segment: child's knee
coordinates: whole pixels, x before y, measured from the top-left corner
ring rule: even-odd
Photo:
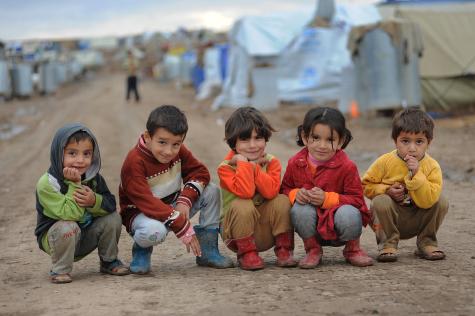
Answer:
[[[290,211],[291,219],[293,224],[295,225],[302,222],[307,223],[312,222],[312,223],[316,222],[316,210],[314,206],[307,204],[303,205],[298,203],[295,203],[292,207]]]
[[[288,197],[289,196],[287,196],[283,194],[278,194],[276,197],[269,201],[269,202],[273,204],[273,207],[278,210],[284,212],[289,212],[292,206]]]
[[[437,203],[437,207],[440,214],[445,214],[447,213],[449,208],[449,204],[448,199],[447,199],[442,195],[441,195]]]
[[[104,218],[106,227],[107,227],[113,230],[114,231],[121,230],[122,226],[122,221],[121,217],[118,212],[114,212],[110,214],[105,216]]]
[[[235,199],[235,200],[231,202],[231,205],[229,210],[233,216],[241,218],[254,218],[257,211],[252,200],[248,199]]]
[[[354,207],[350,205],[342,205],[336,212],[334,216],[334,222],[335,228],[338,233],[339,240],[346,241],[353,240],[359,238],[362,232],[362,219],[359,210]]]
[[[220,189],[217,185],[211,182],[206,186],[206,187],[203,192],[203,196],[211,200],[220,199],[221,194]]]
[[[50,229],[48,233],[48,235],[52,236],[58,240],[71,240],[75,239],[72,237],[80,236],[81,231],[80,228],[76,222],[72,221],[57,221]]]
[[[134,241],[141,247],[146,248],[157,245],[163,242],[166,238],[168,231],[166,227],[162,223],[158,221],[154,221],[149,223],[140,229],[136,231],[133,236]]]
[[[372,202],[371,203],[371,209],[373,213],[380,214],[384,215],[385,214],[389,213],[391,210],[391,206],[393,202],[392,198],[388,195],[386,194],[382,194],[373,198]]]

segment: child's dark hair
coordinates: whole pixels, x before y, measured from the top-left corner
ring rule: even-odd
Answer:
[[[88,140],[92,143],[93,147],[93,149],[95,145],[94,140],[88,132],[81,130],[79,130],[71,135],[68,139],[66,143],[66,145],[67,145],[73,142],[78,143],[81,141]]]
[[[395,115],[393,119],[392,132],[392,137],[395,142],[401,132],[414,133],[424,133],[427,138],[429,142],[433,139],[433,135],[434,123],[431,117],[425,112],[417,107],[413,106],[402,110]]]
[[[258,110],[253,107],[241,107],[233,112],[226,122],[225,127],[225,140],[231,149],[235,150],[237,139],[245,140],[250,138],[254,129],[259,137],[263,137],[266,142],[271,138],[272,132],[276,131],[270,124],[266,117]]]
[[[346,127],[345,119],[342,113],[336,109],[328,107],[318,107],[312,109],[307,112],[304,118],[303,124],[298,127],[297,132],[297,144],[300,146],[305,146],[302,137],[302,131],[306,138],[310,137],[314,127],[318,124],[322,124],[326,125],[330,127],[332,139],[333,137],[333,133],[335,130],[338,134],[342,142],[342,150],[346,147],[352,139],[351,133]]]
[[[154,109],[150,114],[147,121],[146,126],[148,133],[152,137],[158,128],[163,128],[175,135],[181,135],[185,136],[188,130],[188,126],[186,117],[184,113],[174,105],[163,105]]]

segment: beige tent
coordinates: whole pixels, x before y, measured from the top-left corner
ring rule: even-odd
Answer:
[[[428,110],[442,111],[454,111],[461,112],[465,107],[475,105],[475,38],[474,34],[475,26],[475,3],[425,4],[415,5],[386,5],[378,7],[383,18],[397,17],[417,23],[421,28],[424,48],[423,55],[420,61],[420,70],[423,102]]]

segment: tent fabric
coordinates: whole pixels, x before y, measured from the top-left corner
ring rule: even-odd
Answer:
[[[475,3],[466,3],[458,4],[452,3],[449,5],[428,5],[384,6],[380,8],[383,16],[392,16],[405,19],[418,24],[421,29],[424,45],[424,54],[420,62],[420,73],[423,78],[439,78],[457,76],[467,74],[475,74],[475,43],[473,39],[473,31],[475,28]]]
[[[264,16],[247,16],[240,19],[234,24],[230,32],[229,36],[232,43],[241,47],[251,56],[261,56],[278,55],[312,18],[312,12],[306,11],[300,12],[280,13]]]
[[[312,10],[307,10],[303,12],[284,13],[257,17],[244,17],[236,22],[229,33],[230,45],[228,65],[228,73],[221,93],[215,100],[213,104],[214,109],[224,105],[228,106],[237,107],[252,104],[252,83],[253,69],[263,64],[260,58],[264,58],[266,66],[277,67],[278,78],[271,78],[278,83],[279,99],[294,102],[305,100],[312,102],[322,99],[337,99],[338,95],[341,72],[345,64],[351,63],[349,54],[346,48],[346,42],[349,31],[353,25],[364,23],[376,23],[380,18],[379,12],[374,5],[359,5],[337,4],[334,18],[331,22],[329,28],[312,28],[307,26],[312,24],[314,18]]]
[[[433,78],[422,79],[421,82],[422,92],[426,109],[430,111],[455,112],[462,113],[467,106],[475,106],[475,76],[468,76],[449,78]]]
[[[280,99],[284,101],[302,103],[321,103],[338,99],[341,88],[341,77],[343,69],[352,63],[347,46],[349,33],[353,26],[363,24],[374,23],[380,20],[380,14],[374,5],[343,5],[337,4],[334,16],[329,27],[304,28],[279,57],[279,77],[278,82]]]
[[[397,47],[402,47],[403,41],[407,41],[406,48],[408,51],[404,54],[414,53],[419,56],[422,56],[424,47],[423,44],[421,32],[418,24],[412,22],[408,22],[402,19],[392,19],[381,22],[359,26],[352,29],[349,36],[348,44],[348,48],[352,56],[358,54],[358,47],[366,33],[376,29],[380,29],[387,33],[390,37],[393,45]]]

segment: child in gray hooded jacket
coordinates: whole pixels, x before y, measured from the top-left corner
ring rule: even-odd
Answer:
[[[35,232],[40,249],[49,254],[52,258],[51,279],[52,283],[68,283],[72,281],[71,274],[73,262],[84,257],[97,248],[101,263],[100,272],[116,275],[124,275],[130,272],[117,257],[118,253],[118,243],[121,231],[121,219],[116,210],[116,203],[115,198],[109,190],[104,179],[99,173],[101,162],[97,141],[91,131],[81,123],[72,123],[64,126],[57,131],[52,141],[50,157],[51,164],[48,170],[38,181],[36,191],[37,224]]]

